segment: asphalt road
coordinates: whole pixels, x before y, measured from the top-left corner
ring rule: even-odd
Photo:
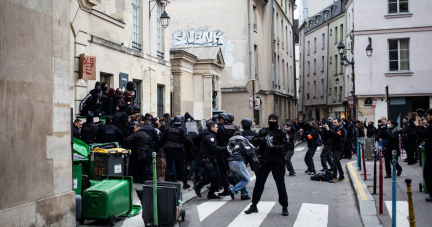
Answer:
[[[249,207],[251,201],[241,201],[239,193],[234,201],[229,197],[224,197],[220,200],[206,200],[207,193],[203,194],[202,198],[195,198],[187,204],[187,210],[186,221],[178,225],[187,227],[204,226],[230,226],[234,227],[241,226],[300,226],[304,227],[311,226],[344,226],[357,227],[362,225],[355,199],[355,194],[350,183],[347,173],[345,173],[345,181],[334,184],[323,182],[311,181],[309,176],[305,173],[306,167],[303,159],[307,149],[305,142],[296,147],[292,160],[297,176],[289,177],[287,171],[285,179],[289,200],[289,216],[285,217],[281,215],[282,209],[278,202],[278,196],[275,183],[271,175],[268,178],[262,198],[258,205],[259,213],[255,214],[245,215],[243,211]],[[322,169],[319,158],[321,148],[316,153],[314,159],[316,168],[318,171]],[[255,180],[252,180],[247,187],[251,196],[253,191]],[[342,163],[345,172],[345,165],[348,160],[343,160]],[[250,171],[251,179],[254,179],[254,173]]]

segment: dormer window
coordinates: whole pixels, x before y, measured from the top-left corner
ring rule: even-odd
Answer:
[[[331,7],[331,16],[334,16],[335,10],[336,12],[336,7],[338,6],[334,5],[332,6]]]
[[[323,11],[324,19],[325,20],[327,20],[328,12],[330,10],[326,9]]]
[[[315,24],[318,24],[320,16],[316,16],[315,19]]]

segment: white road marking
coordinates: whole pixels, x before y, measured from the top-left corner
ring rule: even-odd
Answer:
[[[397,206],[396,217],[396,226],[400,227],[409,226],[410,226],[409,221],[407,217],[409,216],[408,202],[406,201],[397,201],[396,206]],[[386,206],[391,218],[392,218],[392,201],[385,201]]]
[[[298,147],[300,148],[295,148],[294,151],[298,151],[296,152],[301,151],[305,149],[305,147]]]
[[[225,196],[223,199],[223,201],[228,201],[232,200],[231,196]]]
[[[199,214],[200,222],[201,222],[210,215],[225,204],[227,202],[225,201],[220,201],[218,202],[205,202],[197,206],[197,209]]]
[[[327,227],[328,221],[328,205],[317,204],[303,203],[299,212],[295,224],[294,222],[294,227]]]
[[[277,202],[259,202],[257,206],[259,211],[258,213],[246,214],[243,212],[249,208],[249,205],[231,222],[228,227],[259,227],[273,207],[276,203]]]
[[[252,181],[256,180],[256,176],[255,175],[251,177],[250,178],[250,182],[252,182]]]

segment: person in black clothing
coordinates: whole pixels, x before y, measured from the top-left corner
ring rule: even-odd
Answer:
[[[130,80],[127,84],[126,90],[130,92],[131,92],[131,105],[134,106],[134,101],[136,97],[136,92],[135,83],[131,81]]]
[[[330,169],[334,169],[333,166],[333,162],[330,156],[331,150],[332,139],[330,135],[326,133],[325,135],[323,132],[323,127],[328,126],[331,130],[331,126],[327,123],[322,126],[320,124],[319,129],[319,131],[318,131],[322,139],[324,147],[323,148],[320,156],[321,164],[323,168],[321,171],[322,172],[326,172],[328,169],[327,163],[329,164],[330,168]]]
[[[408,126],[406,131],[408,136],[408,146],[407,159],[408,165],[412,165],[416,163],[417,163],[417,150],[416,131],[416,127],[414,122],[416,121],[418,116],[416,112],[412,112],[410,118],[408,121]]]
[[[185,143],[192,143],[192,142],[187,133],[181,126],[182,118],[179,114],[174,119],[174,126],[169,127],[163,136],[164,136],[163,141],[165,141],[164,148],[166,155],[167,166],[171,167],[174,161],[176,168],[180,170],[181,175],[183,182],[183,189],[187,189],[191,187],[187,182],[187,172],[184,161],[183,152],[183,148]],[[171,169],[167,168],[166,172],[165,181],[169,181],[171,174]]]
[[[123,142],[122,147],[132,150],[130,165],[130,172],[133,177],[135,183],[143,183],[147,180],[151,180],[151,174],[149,177],[147,173],[146,174],[147,166],[151,163],[152,159],[150,149],[150,139],[148,135],[141,129],[141,125],[137,122],[133,122],[132,125],[134,133],[128,136]]]
[[[343,122],[343,127],[345,130],[347,134],[345,143],[344,145],[343,158],[350,159],[352,158],[352,140],[351,136],[352,134],[352,130],[353,130],[348,120],[346,118]]]
[[[113,101],[112,108],[111,112],[114,114],[119,111],[120,111],[119,104],[119,103],[123,96],[123,91],[119,88],[117,88],[115,92],[115,95],[112,96]]]
[[[242,129],[243,127],[242,135],[246,138],[251,142],[252,142],[253,137],[255,137],[258,133],[254,131],[251,130],[252,122],[250,119],[246,118],[241,121]]]
[[[81,140],[88,144],[96,143],[95,142],[96,138],[96,134],[97,134],[99,129],[97,125],[93,122],[94,115],[92,113],[88,113],[86,117],[86,122],[82,124],[81,133]]]
[[[285,171],[284,158],[288,148],[288,142],[287,133],[278,124],[278,116],[275,114],[269,114],[268,121],[269,127],[265,127],[259,131],[257,136],[253,138],[253,143],[255,146],[259,146],[260,152],[260,161],[262,164],[261,168],[256,173],[256,180],[252,198],[252,204],[249,209],[245,211],[246,214],[257,213],[258,211],[257,205],[259,202],[264,189],[265,184],[269,174],[271,171],[277,187],[279,198],[279,202],[282,207],[282,216],[288,216],[288,198],[284,180],[285,180]]]
[[[308,169],[304,172],[309,174],[310,175],[314,175],[317,173],[316,172],[313,159],[314,156],[318,146],[317,142],[319,138],[318,127],[317,123],[313,120],[310,124],[310,130],[306,132],[305,133],[302,129],[300,132],[300,136],[301,136],[307,141],[308,145],[308,149],[305,156],[304,160],[306,164]]]
[[[193,117],[187,112],[186,112],[184,116],[185,121],[189,121],[187,120],[191,121],[195,121]]]
[[[323,136],[327,136],[331,138],[331,149],[333,152],[333,179],[330,180],[329,183],[335,183],[339,181],[339,182],[344,180],[344,172],[341,164],[340,161],[342,155],[344,144],[343,138],[344,138],[346,131],[342,126],[340,119],[334,119],[332,124],[336,127],[334,129],[330,129],[327,124],[324,129],[323,132]],[[339,178],[337,178],[337,174],[339,170]]]
[[[108,83],[106,82],[102,82],[101,84],[101,88],[102,94],[104,92],[108,92],[109,86],[108,88]]]
[[[101,92],[101,89],[98,87],[94,88],[96,89],[91,90],[89,94],[82,100],[80,105],[79,106],[79,115],[83,116],[87,116],[87,113],[96,111],[98,109],[99,101],[99,96]]]
[[[374,138],[376,136],[377,130],[374,126],[374,123],[373,122],[369,122],[367,128],[367,138]]]
[[[428,109],[426,112],[427,124],[425,123],[420,122],[419,119],[413,122],[416,127],[416,135],[425,140],[425,156],[426,154],[423,172],[423,177],[426,185],[428,189],[432,187],[432,109]],[[432,202],[432,190],[429,190],[429,195],[430,196],[425,199],[427,202]]]
[[[233,114],[231,113],[227,113],[227,114],[229,118],[228,122],[232,124],[233,123],[235,118]]]
[[[150,139],[150,144],[151,152],[155,151],[156,152],[158,153],[159,143],[160,140],[159,131],[158,131],[151,125],[151,121],[150,121],[146,118],[142,121],[144,121],[144,123],[141,128],[141,129],[149,135]],[[148,167],[147,172],[150,173],[151,173],[153,169],[153,165],[151,163]],[[169,166],[167,166],[167,170]]]
[[[215,195],[215,193],[218,189],[219,185],[219,180],[220,172],[217,163],[217,158],[220,153],[228,152],[227,151],[226,147],[222,147],[217,145],[218,143],[217,139],[218,125],[214,122],[207,122],[207,130],[204,135],[200,143],[200,149],[197,158],[199,165],[205,172],[204,177],[197,182],[194,190],[199,198],[201,195],[201,190],[206,184],[211,183],[208,194],[207,199],[220,199],[220,196]]]
[[[83,124],[81,120],[79,119],[75,119],[73,125],[72,129],[73,137],[80,139],[81,139],[80,132],[81,127],[82,129],[82,124]]]
[[[292,164],[291,159],[294,153],[294,139],[295,133],[291,126],[291,124],[290,122],[286,122],[288,123],[284,124],[284,130],[286,131],[287,135],[287,141],[288,145],[287,148],[287,152],[285,156],[285,164],[290,176],[296,176],[296,173],[294,169]]]
[[[399,140],[399,136],[400,132],[398,128],[398,123],[394,120],[390,121],[390,128],[387,130],[383,130],[382,132],[382,136],[387,139],[387,145],[384,151],[385,165],[386,176],[383,178],[391,178],[392,169],[391,165],[393,162],[393,158],[392,151],[395,150],[397,151],[396,162],[397,176],[400,176],[402,171],[402,167],[399,165],[398,160],[399,155],[400,157]]]
[[[115,90],[112,88],[111,88],[106,92],[106,96],[104,91],[104,93],[103,93],[101,105],[100,109],[106,116],[111,115],[112,117],[115,113],[114,108],[113,109],[114,102]]]
[[[231,123],[229,123],[230,119],[228,115],[228,114],[223,113],[219,115],[220,126],[217,133],[218,139],[218,145],[222,147],[226,147],[228,145],[229,139],[233,136],[235,132],[240,130],[237,127]],[[229,168],[228,163],[226,159],[228,154],[227,152],[218,155],[218,158],[217,163],[219,167],[221,181],[224,188],[224,192],[217,194],[220,196],[226,196],[230,195],[229,190],[230,180],[227,175]],[[235,180],[231,179],[233,183],[233,181]]]
[[[101,126],[98,131],[97,137],[97,141],[100,143],[104,143],[113,142],[119,141],[123,136],[123,134],[117,127],[112,124],[112,116],[107,115],[105,125]]]

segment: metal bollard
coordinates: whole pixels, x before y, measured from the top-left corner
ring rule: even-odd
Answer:
[[[397,162],[396,156],[397,152],[398,151],[394,150],[392,152],[393,159],[392,157],[393,164],[392,162],[393,167],[392,176],[392,227],[396,227],[396,211],[397,211],[396,207],[397,200],[396,202],[397,190],[396,170],[396,160]]]
[[[366,169],[365,163],[364,150],[364,145],[361,145],[361,150],[363,165],[364,176],[364,180],[367,180]]]
[[[376,194],[377,178],[377,170],[376,165],[377,161],[376,156],[378,152],[377,149],[376,151],[373,158],[374,160],[374,174],[373,189],[373,194]],[[372,147],[373,147],[371,144],[371,152],[373,149]]]
[[[409,206],[409,219],[410,227],[415,227],[415,215],[413,206],[412,193],[413,195],[411,188],[411,179],[405,179],[405,180],[407,187],[408,204]]]
[[[380,158],[379,175],[379,214],[383,214],[383,177],[382,160],[383,155],[382,152],[383,147],[379,147],[380,153]]]
[[[152,159],[153,169],[153,214],[154,226],[158,226],[158,220],[157,201],[157,177],[156,156],[156,152],[153,152],[152,155],[153,161]]]
[[[357,147],[356,145],[357,153],[357,165],[359,170],[361,170],[360,155],[359,143],[359,139],[357,138],[356,137],[356,141]]]

